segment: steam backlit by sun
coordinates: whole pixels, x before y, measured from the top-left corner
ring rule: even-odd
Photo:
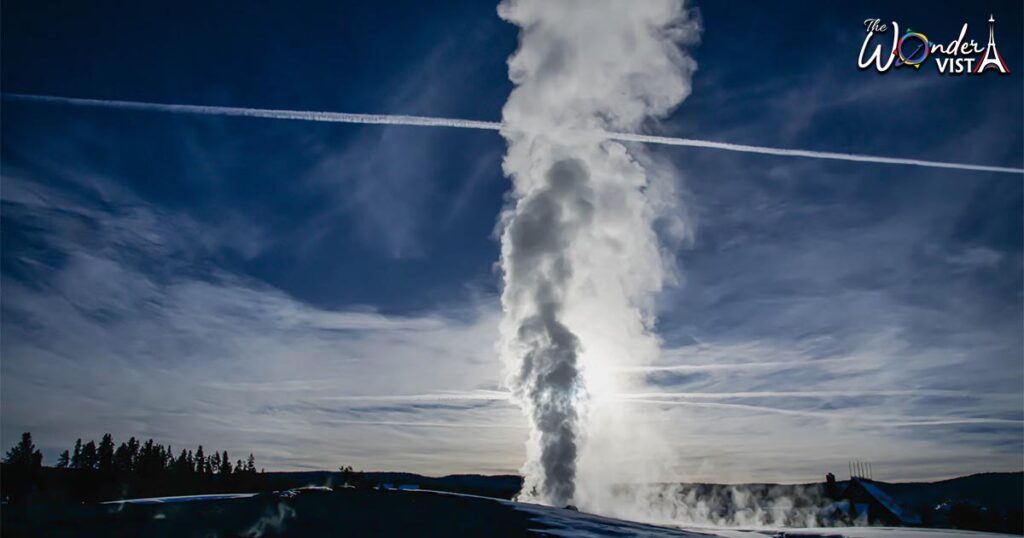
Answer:
[[[509,73],[515,87],[504,108],[502,133],[509,144],[503,167],[514,186],[502,219],[503,320],[499,347],[510,388],[531,423],[521,499],[555,505],[573,503],[591,511],[614,514],[632,508],[618,496],[618,485],[652,483],[671,459],[659,432],[613,395],[634,390],[634,377],[616,375],[616,369],[652,364],[658,358],[659,342],[653,331],[653,298],[674,276],[655,224],[673,209],[675,174],[663,167],[646,166],[651,160],[642,147],[606,139],[604,131],[639,131],[646,120],[667,116],[688,94],[695,63],[681,48],[696,41],[699,29],[681,1],[628,2],[624,1],[551,2],[510,0],[500,4],[499,15],[520,28],[520,46],[509,60]],[[676,218],[675,233],[686,226]]]

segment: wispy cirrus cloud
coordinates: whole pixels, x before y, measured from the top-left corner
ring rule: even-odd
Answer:
[[[397,127],[341,127],[316,124],[4,105],[2,399],[4,444],[24,430],[33,430],[49,461],[81,435],[150,436],[179,448],[200,442],[235,453],[252,451],[268,469],[330,469],[339,464],[427,472],[514,472],[523,460],[524,420],[502,391],[493,347],[498,313],[491,267],[498,250],[487,240],[502,204],[498,137]],[[657,422],[673,444],[675,478],[706,481],[817,480],[854,458],[872,461],[880,478],[937,478],[977,471],[1021,469],[1022,430],[1021,182],[958,171],[930,171],[676,148],[653,157],[672,163],[684,176],[689,241],[675,243],[681,285],[659,296],[658,332],[665,348],[654,366],[615,373],[636,380],[637,389],[606,404],[643,406],[643,419]],[[1020,87],[934,77],[857,76],[834,56],[850,42],[781,55],[773,39],[744,55],[786,57],[787,62],[733,62],[716,36],[749,35],[727,25],[748,23],[704,6],[708,31],[692,98],[662,129],[694,138],[962,161],[1021,166]],[[481,66],[494,64],[504,83],[506,66],[495,60],[515,47],[510,36],[507,50],[482,53],[460,41],[416,57],[375,109],[434,116],[497,118],[505,87],[478,87]],[[438,275],[485,282],[478,290],[437,295]],[[300,92],[272,95],[230,94],[221,103],[275,105]],[[482,91],[499,97],[468,111]],[[326,98],[319,109],[347,109]],[[202,102],[200,92],[179,101]]]
[[[98,431],[157,437],[178,447],[200,441],[233,451],[255,451],[268,468],[331,468],[338,459],[365,467],[417,470],[423,472],[514,471],[522,459],[523,420],[500,386],[493,350],[498,313],[495,298],[411,315],[382,314],[369,308],[338,310],[314,307],[266,285],[203,262],[212,244],[194,239],[210,226],[152,206],[123,191],[107,187],[103,204],[57,188],[26,173],[4,177],[4,215],[22,225],[40,248],[8,251],[4,276],[4,438],[11,438],[25,428],[42,432],[49,452]],[[948,368],[962,368],[999,340],[984,344],[976,331],[963,331],[972,349],[922,347],[900,331],[871,332],[868,316],[846,330],[788,341],[777,337],[740,338],[738,333],[699,331],[691,343],[667,348],[656,367],[620,372],[646,381],[647,390],[616,396],[620,405],[644,405],[646,419],[672,425],[670,437],[681,446],[677,466],[680,478],[725,480],[814,478],[807,465],[833,468],[851,457],[870,459],[907,477],[930,477],[948,468],[985,470],[1000,460],[1012,466],[1020,423],[1020,395],[997,383],[1007,373],[983,358],[969,377],[951,378]],[[759,440],[756,453],[738,448],[742,438]],[[734,298],[716,309],[743,307]],[[911,450],[920,457],[912,462],[902,456]],[[77,230],[89,230],[87,243]]]
[[[358,399],[375,399],[382,391],[473,390],[499,382],[490,353],[497,316],[491,304],[468,305],[415,315],[384,315],[369,309],[331,310],[310,306],[256,281],[232,274],[204,262],[204,244],[190,235],[205,229],[177,214],[163,213],[125,192],[110,193],[107,202],[94,203],[24,176],[5,176],[4,211],[41,249],[22,248],[6,253],[5,266],[18,266],[18,271],[4,271],[4,438],[12,438],[23,429],[48,432],[40,438],[51,452],[79,437],[110,431],[119,436],[150,435],[178,446],[203,441],[235,451],[264,452],[264,441],[254,433],[271,430],[301,446],[304,439],[321,438],[324,446],[299,449],[301,457],[268,448],[262,461],[275,468],[293,468],[311,460],[328,469],[337,449],[328,442],[359,428],[449,428],[514,427],[480,418],[475,422],[446,409],[444,413],[418,412],[400,419],[323,415],[312,408],[294,408],[306,398],[346,394]],[[393,465],[427,447],[436,435],[425,433],[417,443],[405,442]],[[518,443],[510,443],[505,455],[467,465],[485,467],[502,460],[513,469]],[[363,431],[358,443],[367,455],[389,437]],[[89,230],[84,244],[76,229]]]

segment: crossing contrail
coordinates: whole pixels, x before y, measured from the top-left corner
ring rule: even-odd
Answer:
[[[130,110],[241,117],[336,123],[435,127],[498,131],[503,127],[500,122],[404,115],[372,114],[250,108],[92,99],[42,95],[3,93],[2,98],[8,100]],[[611,140],[662,145],[694,147],[757,154],[924,167],[1015,174],[1024,174],[1024,169],[1018,168],[904,158],[749,145],[704,140],[629,133],[605,132],[601,136]]]

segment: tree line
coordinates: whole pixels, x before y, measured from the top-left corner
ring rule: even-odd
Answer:
[[[77,440],[72,450],[64,450],[58,457],[56,468],[96,470],[102,473],[116,472],[149,475],[168,472],[186,475],[227,475],[247,473],[256,473],[255,459],[251,452],[245,461],[238,459],[233,465],[227,451],[206,456],[202,444],[195,451],[182,449],[179,455],[175,457],[171,446],[158,445],[151,438],[141,444],[134,436],[122,443],[115,449],[112,435],[108,433],[103,436],[98,444],[91,440],[83,444],[81,438]]]
[[[254,456],[250,453],[245,460],[237,459],[233,462],[227,451],[214,451],[208,455],[201,444],[195,450],[183,449],[176,456],[172,446],[159,444],[152,439],[141,442],[133,436],[117,445],[111,434],[104,434],[99,441],[78,439],[72,448],[61,452],[54,467],[43,467],[43,456],[33,443],[31,433],[25,431],[19,443],[8,451],[2,461],[4,469],[3,496],[12,501],[32,497],[93,501],[141,496],[240,491],[256,487],[260,481]]]

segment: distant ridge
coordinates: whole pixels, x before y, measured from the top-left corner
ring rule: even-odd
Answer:
[[[1024,507],[1024,471],[1014,472],[987,472],[968,475],[931,482],[887,482],[879,480],[873,481],[884,485],[886,491],[901,503],[911,505],[933,505],[949,500],[973,501],[987,506],[1005,509]],[[423,489],[466,493],[510,499],[520,490],[523,479],[517,475],[498,475],[458,474],[438,476],[428,476],[406,472],[371,471],[363,473],[371,482],[416,485]],[[291,471],[266,473],[268,481],[290,487],[305,485],[338,485],[343,482],[342,473],[335,471]],[[714,487],[728,487],[773,488],[781,490],[820,486],[823,482],[788,484],[750,482],[734,484],[695,483],[687,485]]]

